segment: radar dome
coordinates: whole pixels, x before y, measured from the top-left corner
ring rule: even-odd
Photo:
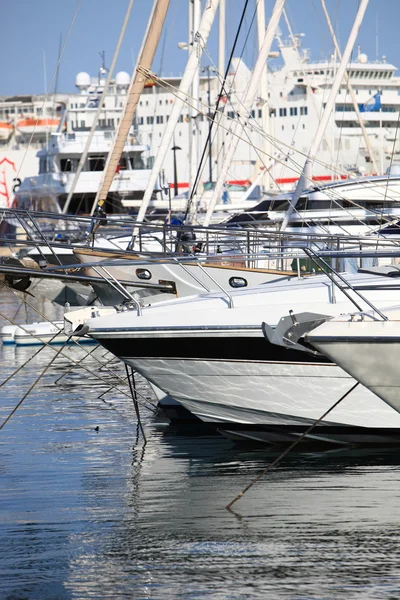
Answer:
[[[115,78],[115,82],[117,86],[124,87],[129,86],[130,82],[130,75],[126,72],[122,71],[117,73]]]
[[[368,61],[368,57],[365,53],[361,53],[360,55],[359,53],[358,59],[359,63],[364,64],[366,64]]]
[[[75,82],[76,87],[77,87],[83,90],[89,88],[91,83],[90,76],[87,72],[81,72],[77,74]]]

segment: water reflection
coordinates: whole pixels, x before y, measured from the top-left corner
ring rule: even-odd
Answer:
[[[400,503],[400,454],[392,449],[292,453],[267,475],[234,507],[239,516],[226,512],[225,505],[278,454],[262,448],[239,447],[208,429],[177,429],[158,422],[151,413],[142,411],[148,444],[139,434],[132,402],[111,386],[116,376],[103,372],[106,381],[100,382],[79,367],[54,384],[72,365],[67,357],[60,357],[0,435],[0,574],[0,597],[10,599],[161,598],[241,598],[302,599],[396,598],[400,596],[398,510]],[[23,368],[15,379],[1,388],[0,417],[6,416],[54,353],[47,348]],[[34,349],[1,348],[2,380],[28,359]],[[80,360],[84,356],[79,349],[71,348],[67,354]],[[92,370],[98,367],[94,356],[84,360]]]

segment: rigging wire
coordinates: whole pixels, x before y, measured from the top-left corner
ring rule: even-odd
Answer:
[[[353,220],[355,218],[364,226],[370,227],[372,232],[372,227],[350,213],[347,207],[342,206],[340,203],[343,199],[341,195],[336,192],[333,188],[318,186],[318,184],[312,180],[311,182],[316,189],[321,189],[329,196],[333,199],[339,209],[348,213]],[[292,170],[297,174],[301,174],[302,170],[302,166],[290,157],[285,161],[270,156],[262,149],[254,145],[251,145],[255,150],[274,159],[277,162],[286,166]],[[382,215],[376,210],[360,205],[355,200],[345,199],[355,207],[377,216]],[[170,92],[178,97],[180,97],[177,89],[167,82],[157,78],[161,85],[164,85],[165,89],[170,89]],[[268,139],[274,144],[280,143],[285,146],[289,145],[279,141],[275,138],[268,135]],[[331,167],[316,157],[315,162],[327,168]],[[244,138],[239,134],[235,134],[239,140],[249,144],[249,141]],[[357,180],[357,184],[361,187],[366,187],[366,182]],[[214,122],[227,131],[230,129],[220,123],[222,122],[217,123],[214,118]],[[189,106],[191,105],[188,99],[194,100],[186,95],[185,103]],[[382,217],[387,223],[391,222],[391,217]],[[297,153],[305,157],[306,154],[296,148]],[[203,112],[202,114],[208,119],[213,119],[214,115],[211,117]],[[290,203],[289,193],[285,199]],[[226,120],[233,121],[230,118],[223,115]],[[287,166],[289,161],[292,165],[292,167]],[[300,215],[299,211],[295,208],[295,212]],[[343,175],[339,170],[336,174]],[[253,127],[253,131],[260,131]],[[383,187],[383,185],[378,185],[377,187]],[[397,201],[394,197],[390,199]],[[219,115],[224,114],[218,111]],[[251,130],[252,125],[248,126]],[[207,106],[199,101],[202,105]]]
[[[207,155],[209,143],[211,138],[212,129],[223,95],[225,91],[225,83],[228,76],[230,67],[239,37],[244,21],[249,1],[250,0],[245,0],[245,2],[240,19],[239,24],[229,57],[224,76],[217,99],[212,117],[208,133],[200,160],[195,179],[188,200],[184,217],[184,223],[186,221],[193,198],[196,193],[205,160]],[[254,14],[253,16],[252,23],[254,19]],[[210,108],[209,106],[208,111],[209,113]]]
[[[77,0],[76,6],[68,31],[65,39],[63,43],[54,69],[43,101],[40,113],[37,118],[27,146],[26,148],[16,176],[18,178],[30,147],[39,121],[41,116],[44,112],[44,107],[51,90],[53,82],[57,75],[60,63],[63,55],[79,10],[83,0]]]

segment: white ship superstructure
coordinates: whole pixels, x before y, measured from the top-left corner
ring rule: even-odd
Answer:
[[[76,76],[76,85],[82,92],[68,99],[66,124],[64,132],[62,125],[51,136],[48,144],[37,153],[39,160],[39,175],[25,178],[15,196],[14,205],[19,208],[60,211],[66,209],[73,213],[90,213],[101,181],[108,155],[111,149],[116,130],[122,114],[126,94],[130,81],[129,75],[123,71],[118,73],[103,103],[104,108],[101,112],[82,170],[76,180],[80,159],[84,153],[90,130],[95,118],[104,87],[104,79],[100,76],[93,81],[88,74],[82,72]],[[124,212],[126,200],[141,199],[147,184],[151,166],[147,146],[142,144],[139,133],[132,124],[110,191],[105,208],[109,212]],[[106,74],[103,68],[101,75]]]
[[[258,98],[253,107],[248,125],[242,135],[227,177],[228,189],[245,189],[267,167],[269,171],[260,182],[267,191],[291,190],[297,180],[326,103],[339,62],[334,55],[322,62],[311,62],[307,51],[300,47],[300,36],[293,36],[288,43],[278,36],[278,50],[272,53],[268,63],[268,98]],[[373,149],[376,168],[374,169],[347,86],[342,83],[331,119],[314,165],[313,176],[315,181],[330,182],[356,174],[383,174],[392,161],[400,160],[400,144],[396,131],[400,113],[400,78],[395,75],[396,67],[385,60],[372,62],[361,51],[347,69],[361,115]],[[176,172],[178,192],[189,189],[190,144],[196,144],[199,157],[206,143],[210,124],[209,117],[220,94],[221,78],[210,68],[201,74],[196,116],[192,118],[189,104],[181,115],[175,131],[174,143],[164,165],[165,180],[173,189]],[[26,155],[27,137],[14,123],[18,101],[14,98],[2,99],[0,120],[4,126],[0,138],[0,192],[3,204],[10,204],[14,187],[26,176],[38,174],[38,159],[30,160],[40,144],[44,144],[55,124],[38,128]],[[174,89],[179,86],[180,76],[149,80],[139,101],[128,146],[139,145],[143,162],[150,168],[149,157],[155,156],[174,102]],[[46,116],[49,121],[66,106],[65,123],[56,134],[68,134],[56,142],[80,144],[90,129],[102,89],[102,77],[91,78],[85,73],[79,73],[76,81],[81,93],[67,96],[51,96],[45,101],[57,111]],[[122,114],[129,78],[128,74],[120,72],[111,83],[97,127],[104,142],[101,163],[107,154],[107,142],[114,134]],[[234,58],[219,108],[224,115],[218,119],[224,132],[228,130],[241,107],[240,100],[251,76],[251,70],[239,59]],[[212,156],[210,177],[210,161],[206,160],[200,179],[199,195],[213,187],[225,151],[215,124],[211,149]],[[77,154],[62,173],[61,180],[71,179]],[[32,97],[36,118],[41,115],[37,112],[44,97]],[[128,209],[137,206],[137,197],[132,196],[125,204]],[[29,120],[18,117],[18,123]],[[267,122],[268,132],[262,130]],[[257,198],[257,188],[252,199]],[[63,189],[68,193],[68,184]]]

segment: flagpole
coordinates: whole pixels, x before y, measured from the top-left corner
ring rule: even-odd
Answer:
[[[380,173],[382,176],[383,172],[383,150],[382,131],[382,109],[380,106],[379,110],[380,116],[380,162]]]

